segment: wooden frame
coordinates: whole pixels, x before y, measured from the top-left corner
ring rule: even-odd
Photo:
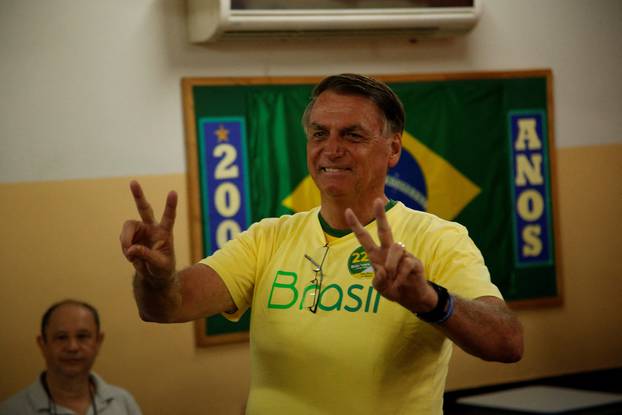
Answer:
[[[529,308],[561,305],[563,301],[562,292],[562,278],[559,229],[558,224],[557,189],[555,173],[557,169],[555,153],[554,136],[553,75],[549,69],[536,70],[480,72],[379,76],[375,77],[390,84],[403,82],[407,83],[482,80],[506,80],[526,78],[546,78],[546,116],[548,148],[548,175],[551,198],[549,206],[553,220],[551,236],[554,242],[554,263],[556,295],[539,298],[519,299],[508,301],[513,308]],[[194,94],[195,88],[229,87],[251,87],[269,85],[314,85],[323,77],[268,77],[238,78],[225,77],[221,78],[182,78],[183,103],[188,172],[187,177],[191,246],[191,258],[194,263],[205,256],[199,173],[200,168],[199,157],[196,106]],[[196,321],[196,342],[199,347],[248,340],[248,332],[244,331],[215,335],[209,335],[205,320]]]

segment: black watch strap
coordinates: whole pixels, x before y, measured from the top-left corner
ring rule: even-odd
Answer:
[[[432,282],[428,281],[428,283],[436,292],[438,296],[438,301],[434,309],[428,312],[422,313],[417,313],[417,317],[426,322],[431,323],[441,323],[447,320],[451,315],[453,311],[453,300],[446,288]]]

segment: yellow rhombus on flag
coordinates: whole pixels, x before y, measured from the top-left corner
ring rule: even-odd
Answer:
[[[417,162],[423,173],[428,191],[427,200],[427,211],[447,220],[452,220],[480,193],[481,189],[457,170],[448,162],[411,135],[405,131],[402,138],[403,150],[408,151]],[[320,192],[308,174],[298,185],[291,194],[281,202],[284,206],[296,212],[306,211],[320,204]]]

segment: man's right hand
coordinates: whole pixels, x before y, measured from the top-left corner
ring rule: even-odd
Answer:
[[[120,237],[121,246],[124,255],[133,265],[137,273],[141,277],[150,285],[154,286],[167,285],[175,271],[175,259],[173,239],[173,228],[176,214],[177,198],[177,193],[172,191],[167,195],[165,210],[159,223],[155,220],[152,207],[146,199],[140,184],[136,181],[131,181],[130,188],[141,220],[128,220],[123,225]]]

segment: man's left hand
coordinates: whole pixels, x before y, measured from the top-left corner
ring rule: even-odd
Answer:
[[[385,213],[384,204],[381,199],[375,199],[374,204],[374,214],[377,222],[379,245],[376,244],[367,230],[363,227],[354,213],[351,209],[346,209],[345,214],[346,221],[365,250],[375,271],[375,275],[372,283],[375,289],[388,299],[396,302],[415,313],[427,312],[433,309],[438,301],[438,296],[432,287],[426,282],[424,266],[421,261],[406,250],[404,244],[393,240],[392,232]]]

